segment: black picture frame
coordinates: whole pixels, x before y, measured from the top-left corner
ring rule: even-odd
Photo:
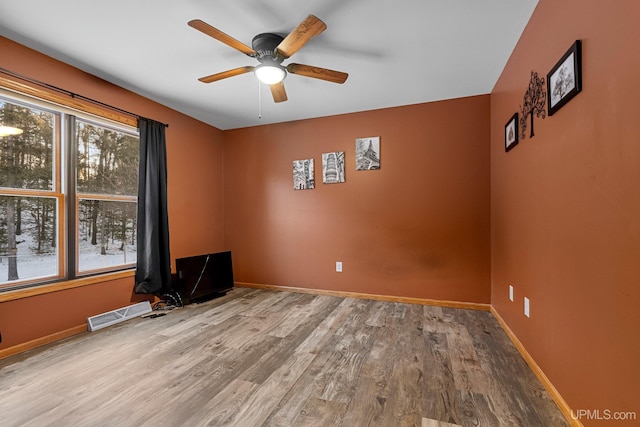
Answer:
[[[505,125],[505,152],[509,151],[517,145],[519,141],[519,136],[518,125],[519,127],[518,113],[516,112],[509,120]]]
[[[547,85],[548,115],[551,116],[566,104],[582,90],[582,51],[581,40],[576,40],[573,44],[560,59],[547,75]]]

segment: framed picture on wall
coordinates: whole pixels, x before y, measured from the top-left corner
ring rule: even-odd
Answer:
[[[315,185],[314,176],[314,159],[306,159],[302,160],[293,160],[293,172],[294,190],[301,190],[314,189]]]
[[[323,181],[324,184],[341,183],[345,182],[344,153],[345,152],[332,152],[328,153],[322,153]]]
[[[582,88],[581,73],[582,75],[581,62],[581,40],[576,40],[574,43],[551,70],[547,76],[548,110],[549,117],[557,111],[574,97]]]
[[[509,151],[518,144],[519,139],[518,128],[518,113],[516,112],[506,124],[505,127],[505,152]]]
[[[356,170],[376,170],[380,169],[380,137],[368,137],[364,138],[356,138]]]

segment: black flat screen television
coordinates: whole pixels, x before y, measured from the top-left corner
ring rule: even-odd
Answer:
[[[231,251],[206,254],[176,259],[177,284],[178,292],[183,300],[183,304],[198,303],[223,295],[234,287],[234,282]]]

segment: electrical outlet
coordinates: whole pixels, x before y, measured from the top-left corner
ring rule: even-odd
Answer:
[[[513,285],[509,285],[509,299],[512,303],[514,300],[514,289]]]
[[[524,314],[526,317],[530,317],[530,302],[528,298],[526,297],[524,297]]]
[[[336,263],[336,272],[342,272],[342,262],[338,261]]]

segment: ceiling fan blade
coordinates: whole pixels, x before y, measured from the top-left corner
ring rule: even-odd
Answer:
[[[343,72],[317,67],[301,64],[291,63],[286,68],[289,73],[323,80],[341,84],[347,80],[348,74]]]
[[[199,78],[198,80],[204,83],[209,83],[221,80],[227,78],[247,73],[253,71],[255,67],[251,66],[244,66],[246,67],[241,67],[229,70],[211,75]]]
[[[313,37],[323,32],[327,28],[325,23],[321,20],[313,15],[310,15],[302,22],[280,43],[276,49],[277,55],[285,59],[290,57],[309,41]]]
[[[249,56],[254,56],[257,54],[255,50],[241,42],[217,29],[199,19],[188,21],[188,25],[221,42]]]
[[[271,92],[274,100],[277,103],[287,101],[287,96],[284,85],[282,82],[270,85]]]

